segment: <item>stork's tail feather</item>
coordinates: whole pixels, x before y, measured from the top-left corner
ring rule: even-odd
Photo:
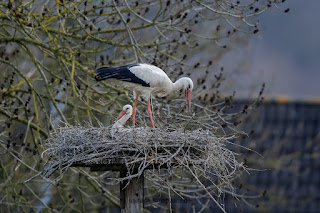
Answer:
[[[130,68],[134,66],[138,66],[138,64],[130,64],[128,65],[116,67],[105,67],[97,68],[95,71],[97,75],[95,77],[96,80],[99,81],[110,78],[124,79],[128,78],[128,75],[134,75],[130,72]]]
[[[98,74],[97,76],[96,74],[95,79],[96,81],[100,81],[104,79],[100,76]]]
[[[97,68],[95,71],[97,75],[95,77],[96,80],[99,81],[109,78],[113,77],[116,73],[116,72],[120,71],[118,69],[118,67],[100,67],[102,68]]]

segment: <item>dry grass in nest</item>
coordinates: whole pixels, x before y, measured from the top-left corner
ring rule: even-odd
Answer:
[[[124,178],[114,178],[120,181],[125,179],[129,180],[134,177],[140,176],[147,167],[149,176],[158,177],[153,180],[161,181],[158,167],[164,167],[171,175],[176,168],[182,168],[189,173],[196,185],[201,187],[195,187],[186,192],[185,188],[181,184],[177,184],[174,190],[176,194],[183,194],[183,196],[197,192],[203,197],[206,196],[212,199],[219,205],[216,200],[219,195],[225,192],[232,192],[233,188],[231,183],[234,178],[238,176],[241,170],[245,169],[242,163],[239,162],[235,159],[237,154],[226,147],[235,136],[223,136],[217,137],[212,132],[199,129],[192,131],[184,132],[184,129],[172,130],[174,129],[126,128],[122,129],[112,136],[110,132],[110,128],[103,128],[76,126],[59,127],[55,132],[52,132],[46,144],[46,149],[44,152],[49,158],[49,163],[46,167],[46,175],[49,176],[54,171],[59,169],[61,174],[71,166],[77,164],[88,165],[112,163],[124,163],[127,168],[127,176]],[[173,190],[169,183],[167,188]]]

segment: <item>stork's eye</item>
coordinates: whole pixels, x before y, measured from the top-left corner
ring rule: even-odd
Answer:
[[[188,86],[189,90],[191,87],[191,85],[189,83]]]

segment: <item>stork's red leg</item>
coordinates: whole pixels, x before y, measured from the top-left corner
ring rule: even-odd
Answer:
[[[138,95],[136,95],[135,104],[134,102],[133,111],[133,126],[135,126],[135,119],[136,109],[135,111],[138,99]]]
[[[150,104],[150,96],[148,99],[148,113],[150,117],[151,123],[153,128],[155,128],[154,123],[152,118],[152,114]]]

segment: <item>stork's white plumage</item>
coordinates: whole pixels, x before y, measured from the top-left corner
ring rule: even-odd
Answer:
[[[130,105],[125,105],[123,108],[123,110],[117,118],[115,123],[113,125],[111,129],[111,135],[114,135],[115,132],[121,128],[123,128],[127,120],[131,117],[132,113],[132,106]]]
[[[152,126],[154,128],[150,104],[150,98],[151,94],[156,95],[160,97],[164,97],[173,91],[185,89],[186,101],[186,109],[190,111],[191,103],[191,98],[193,87],[193,82],[190,78],[186,77],[180,78],[174,84],[170,79],[163,70],[155,66],[147,64],[131,64],[127,65],[118,67],[104,67],[96,69],[96,80],[98,81],[106,79],[110,79],[112,82],[125,88],[133,91],[136,93],[136,97],[135,102],[133,108],[133,127],[135,124],[135,109],[137,104],[138,96],[141,95],[148,98],[148,114],[149,114]]]

